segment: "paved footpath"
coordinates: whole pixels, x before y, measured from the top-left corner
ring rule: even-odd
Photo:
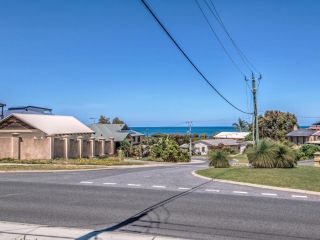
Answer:
[[[136,233],[157,236],[167,236],[196,239],[320,239],[319,205],[320,197],[311,195],[241,186],[232,184],[215,182],[195,177],[190,173],[196,169],[206,168],[206,163],[187,164],[187,165],[90,171],[45,173],[10,173],[0,174],[0,221],[16,222],[67,228],[92,229],[90,233],[85,234],[77,239],[84,240],[103,233]]]

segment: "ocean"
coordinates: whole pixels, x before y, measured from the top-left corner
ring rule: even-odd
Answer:
[[[187,127],[131,127],[131,129],[142,133],[146,135],[146,136],[150,136],[157,133],[168,134],[188,134],[189,128]],[[196,127],[192,127],[192,133],[195,134],[207,134],[208,136],[212,136],[220,132],[228,132],[237,131],[234,129],[236,128],[223,126],[219,127],[198,127],[194,126]]]

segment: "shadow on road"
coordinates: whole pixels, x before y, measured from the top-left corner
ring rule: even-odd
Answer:
[[[95,237],[102,233],[106,232],[110,232],[118,230],[137,221],[146,216],[150,213],[159,208],[164,207],[164,205],[184,196],[194,191],[211,182],[213,182],[210,180],[208,181],[203,183],[184,192],[182,192],[171,197],[151,206],[121,222],[110,227],[104,229],[98,230],[93,231],[85,235],[78,238],[76,239],[79,240],[87,240],[93,237]]]

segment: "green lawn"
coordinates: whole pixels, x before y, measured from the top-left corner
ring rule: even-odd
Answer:
[[[245,182],[266,185],[299,189],[307,190],[316,191],[320,192],[320,168],[312,167],[300,167],[289,169],[257,169],[245,167],[238,168],[211,168],[203,170],[198,170],[197,174],[212,178],[229,180],[241,182]]]
[[[238,154],[236,155],[229,155],[229,158],[238,160],[240,162],[238,163],[242,163],[247,164],[248,163],[248,159],[246,154]]]
[[[101,159],[68,159],[40,160],[28,160],[6,159],[0,159],[0,171],[6,171],[39,170],[67,170],[88,169],[95,169],[102,168],[110,166],[129,165],[143,165],[143,163],[135,162],[130,162],[116,158],[105,158]]]

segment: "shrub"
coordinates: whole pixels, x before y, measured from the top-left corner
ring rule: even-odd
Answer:
[[[263,139],[255,146],[248,148],[246,152],[248,157],[249,163],[251,163],[253,167],[258,168],[291,168],[295,167],[296,163],[296,152],[289,146],[282,143],[276,142],[269,139]]]
[[[212,166],[216,168],[226,168],[230,167],[230,165],[228,159],[228,154],[224,151],[220,150],[216,150],[209,153],[209,157],[210,161],[209,166]]]
[[[306,144],[302,146],[298,149],[297,157],[299,160],[306,159],[312,159],[314,157],[314,153],[320,151],[320,146],[312,144]]]
[[[253,167],[260,168],[273,168],[275,165],[275,146],[274,142],[268,139],[263,139],[255,146],[247,150],[247,155],[249,162]]]
[[[176,141],[170,138],[165,138],[167,139],[160,138],[157,143],[153,144],[150,149],[151,157],[152,159],[157,160],[168,162],[185,162],[190,161],[190,158],[188,154],[182,151]]]
[[[284,144],[279,143],[276,145],[275,154],[275,167],[278,168],[291,168],[295,167],[296,163],[296,152],[290,147]]]

